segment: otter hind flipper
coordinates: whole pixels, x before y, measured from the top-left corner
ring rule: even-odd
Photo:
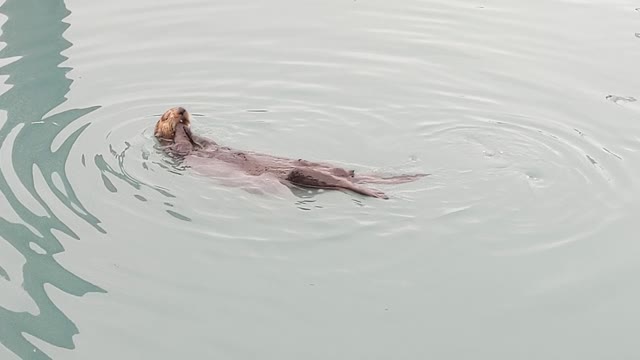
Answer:
[[[309,168],[298,167],[291,170],[287,175],[286,180],[295,185],[306,187],[329,189],[343,189],[352,191],[363,195],[385,199],[389,199],[382,191],[371,189],[355,184],[343,177],[339,177],[327,172]]]

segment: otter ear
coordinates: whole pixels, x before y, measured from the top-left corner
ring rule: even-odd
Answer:
[[[165,121],[169,118],[168,117],[169,112],[168,111],[164,113],[163,114],[160,118],[160,121]]]

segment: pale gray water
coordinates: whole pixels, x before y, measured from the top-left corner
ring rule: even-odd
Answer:
[[[639,358],[636,336],[640,333],[638,213],[640,162],[640,30],[640,2],[619,0],[565,1],[528,0],[428,1],[120,1],[6,0],[1,4],[0,192],[0,359],[622,359]],[[161,112],[178,104],[193,112],[193,130],[229,146],[386,173],[429,172],[431,176],[409,185],[381,186],[391,197],[387,202],[344,193],[261,195],[229,187],[169,161],[155,146],[151,130]]]

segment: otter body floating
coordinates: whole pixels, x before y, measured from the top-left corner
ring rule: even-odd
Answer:
[[[268,174],[275,176],[280,182],[288,186],[294,185],[300,187],[341,190],[349,190],[363,195],[377,198],[388,199],[387,195],[381,191],[365,187],[359,184],[366,183],[391,184],[399,184],[414,181],[429,174],[400,175],[389,177],[355,174],[355,170],[349,170],[328,164],[313,162],[301,159],[293,159],[252,152],[235,150],[228,147],[220,146],[214,141],[193,134],[191,130],[191,121],[189,113],[182,107],[174,107],[165,111],[156,124],[154,134],[162,144],[166,146],[167,151],[179,156],[195,156],[214,159],[225,162],[249,176],[257,176]]]

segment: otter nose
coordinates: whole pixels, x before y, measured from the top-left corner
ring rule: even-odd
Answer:
[[[179,107],[177,110],[177,112],[179,115],[183,115],[186,111],[183,107]]]

